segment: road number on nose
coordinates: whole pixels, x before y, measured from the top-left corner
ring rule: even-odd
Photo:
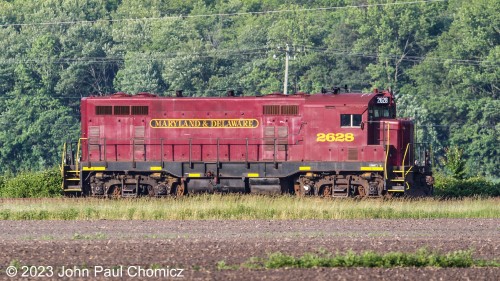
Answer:
[[[345,133],[347,134],[341,133],[319,133],[318,132],[316,141],[319,142],[350,142],[354,141],[354,137],[353,133]]]

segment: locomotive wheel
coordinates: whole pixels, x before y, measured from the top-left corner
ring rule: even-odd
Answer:
[[[332,195],[332,187],[328,185],[329,186],[325,186],[323,189],[322,194],[323,197],[331,197]]]
[[[153,186],[149,185],[148,186],[148,196],[151,197],[156,197],[156,196]]]
[[[183,182],[179,184],[178,184],[176,188],[176,196],[179,197],[184,196],[185,194],[185,186]]]
[[[366,196],[366,192],[364,187],[362,186],[358,186],[358,193],[360,197],[364,197]]]
[[[303,195],[301,191],[300,184],[301,183],[295,183],[294,186],[294,191],[296,196],[298,197],[302,197]]]
[[[117,186],[115,187],[114,187],[111,195],[113,196],[111,197],[117,198],[121,197],[121,188]]]

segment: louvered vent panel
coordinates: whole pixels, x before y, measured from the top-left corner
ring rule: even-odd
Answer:
[[[144,142],[145,131],[145,127],[143,126],[135,126],[134,129],[135,144],[143,144]]]
[[[114,115],[129,115],[130,113],[130,106],[114,106]]]
[[[298,115],[298,106],[296,105],[282,105],[281,108],[281,115]]]
[[[274,151],[274,143],[275,131],[275,127],[273,126],[266,126],[268,127],[264,127],[264,150],[267,151]]]
[[[264,127],[264,136],[267,137],[274,137],[275,135],[275,127],[273,126],[268,126]]]
[[[148,106],[132,106],[132,115],[148,115]]]
[[[288,139],[288,127],[286,126],[281,126],[277,127],[278,131],[278,142],[277,140],[278,146],[278,151],[284,151],[287,149]]]
[[[98,115],[112,115],[112,106],[96,106],[95,109],[95,114]]]
[[[97,144],[99,143],[100,133],[100,127],[98,126],[89,126],[89,143],[92,144]]]
[[[89,139],[88,137],[89,144],[90,156],[99,154],[99,149],[100,131],[100,127],[98,126],[89,126]]]
[[[348,148],[348,160],[349,160],[353,161],[358,160],[358,149],[356,148]]]
[[[280,113],[280,106],[278,105],[264,105],[263,108],[263,114],[266,115],[279,115]]]

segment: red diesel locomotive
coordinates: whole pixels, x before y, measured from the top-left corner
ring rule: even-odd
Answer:
[[[277,93],[263,96],[239,97],[230,91],[226,97],[182,97],[182,91],[175,97],[161,97],[146,93],[134,95],[119,93],[110,96],[83,98],[81,102],[81,137],[77,143],[65,145],[62,167],[63,187],[65,194],[99,196],[162,196],[204,192],[231,192],[264,194],[293,193],[298,195],[337,196],[388,196],[396,194],[423,196],[432,194],[433,182],[427,151],[414,142],[414,123],[411,119],[396,118],[396,106],[392,94],[387,91],[368,93],[341,93],[336,89],[332,92],[286,95]]]

